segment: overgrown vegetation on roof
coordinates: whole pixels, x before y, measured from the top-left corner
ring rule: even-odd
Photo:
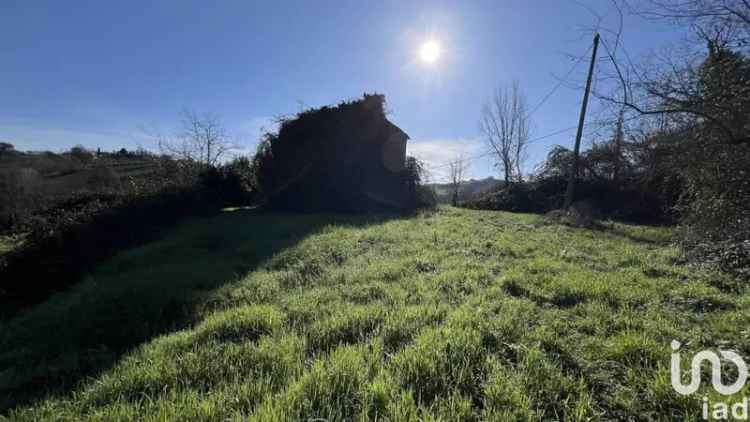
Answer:
[[[305,110],[292,117],[281,119],[278,133],[267,133],[257,151],[255,163],[258,190],[265,196],[266,204],[272,208],[311,211],[317,210],[366,211],[389,209],[403,210],[418,208],[424,200],[418,191],[422,170],[415,159],[408,160],[404,152],[390,159],[400,161],[398,168],[388,168],[383,164],[385,144],[395,136],[402,143],[409,137],[386,118],[385,96],[378,94],[365,94],[363,98],[330,106]],[[369,195],[373,180],[378,186],[378,195]]]

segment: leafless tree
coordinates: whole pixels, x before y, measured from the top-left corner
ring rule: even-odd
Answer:
[[[746,0],[649,0],[650,6],[639,11],[640,15],[648,18],[661,19],[669,19],[679,24],[690,23],[701,37],[709,32],[721,31],[729,43],[727,47],[739,49],[746,49],[750,40],[750,1]]]
[[[451,191],[451,201],[453,206],[457,206],[461,187],[467,168],[467,162],[462,152],[456,155],[454,160],[449,163],[449,183]]]
[[[529,138],[529,131],[530,121],[527,110],[527,101],[519,86],[518,82],[514,82],[511,86],[498,88],[484,105],[480,121],[480,129],[489,148],[495,155],[496,163],[503,174],[506,183],[522,180],[522,169],[526,154]]]
[[[613,135],[613,142],[614,146],[613,157],[614,160],[611,179],[616,182],[619,178],[623,159],[622,156],[622,147],[624,135],[623,127],[624,121],[624,110],[620,111]]]
[[[634,63],[621,43],[622,17],[619,29],[608,31],[611,36],[610,40],[602,40],[610,72],[600,79],[600,86],[593,94],[604,103],[641,117],[656,117],[676,126],[684,126],[686,121],[702,121],[714,129],[723,143],[734,145],[750,143],[750,139],[744,127],[736,127],[734,120],[738,120],[737,111],[745,108],[723,100],[727,97],[743,98],[750,94],[750,84],[743,80],[727,80],[707,93],[701,83],[707,68],[724,66],[721,60],[716,60],[712,63],[706,59],[706,45],[710,57],[717,57],[728,48],[746,52],[750,44],[750,0],[650,0],[647,7],[636,10],[636,14],[651,19],[664,19],[690,26],[692,36],[679,45],[674,45],[667,51],[652,58],[653,63]],[[618,6],[617,11],[622,15],[622,10]]]
[[[205,113],[200,115],[191,110],[186,109],[181,112],[181,127],[176,137],[172,139],[161,136],[157,136],[158,145],[162,152],[181,159],[197,161],[208,166],[213,166],[219,163],[228,153],[237,148],[231,141],[219,117],[213,114]]]

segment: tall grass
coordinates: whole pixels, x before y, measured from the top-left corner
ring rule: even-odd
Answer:
[[[696,272],[679,264],[667,229],[609,224],[602,230],[577,229],[547,223],[537,216],[444,208],[409,218],[348,217],[329,215],[266,214],[242,210],[180,224],[161,241],[121,253],[98,268],[78,285],[0,326],[0,386],[7,417],[13,420],[333,420],[699,420],[700,397],[680,397],[669,387],[669,343],[677,338],[691,350],[720,346],[750,353],[746,330],[750,316],[744,309],[750,301],[746,288],[719,274]]]

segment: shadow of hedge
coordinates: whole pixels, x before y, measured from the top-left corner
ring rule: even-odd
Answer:
[[[194,218],[176,227],[160,240],[118,254],[100,265],[82,281],[67,291],[57,294],[0,325],[0,412],[51,395],[65,394],[85,379],[109,368],[126,352],[156,336],[189,326],[195,322],[206,309],[211,292],[222,285],[236,281],[276,253],[331,224],[361,226],[381,223],[396,216],[368,216],[268,213],[258,210],[238,210],[207,218]]]
[[[97,195],[93,197],[74,198],[48,211],[49,216],[45,219],[40,219],[26,238],[23,246],[0,257],[0,318],[9,318],[22,309],[46,299],[50,294],[64,290],[104,259],[125,248],[135,246],[153,240],[181,219],[191,215],[209,215],[221,209],[220,201],[204,189],[190,188],[163,192],[147,197],[124,198],[118,195]]]

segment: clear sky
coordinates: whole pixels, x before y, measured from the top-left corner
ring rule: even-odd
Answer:
[[[391,120],[411,135],[409,150],[434,168],[464,149],[469,156],[484,152],[478,127],[481,106],[494,88],[518,79],[532,106],[536,105],[574,65],[568,54],[584,55],[591,44],[589,28],[597,22],[587,7],[605,16],[604,25],[613,27],[615,15],[608,0],[367,1],[124,1],[4,1],[0,15],[0,141],[12,142],[19,150],[65,150],[76,144],[106,150],[137,147],[156,148],[143,133],[143,127],[168,132],[176,130],[181,108],[214,113],[222,118],[227,129],[246,150],[253,151],[261,126],[269,127],[272,117],[295,113],[303,107],[324,105],[359,96],[366,91],[386,94]],[[576,125],[582,92],[566,85],[559,88],[533,115],[532,139]],[[630,54],[638,57],[678,37],[671,26],[626,16],[624,42]],[[532,144],[528,168],[542,159],[552,144],[571,145],[574,129]],[[440,55],[432,64],[420,59],[420,48],[430,38],[440,45]],[[472,160],[470,177],[497,175],[489,159]],[[580,82],[584,79],[587,62],[581,61],[568,79]]]

